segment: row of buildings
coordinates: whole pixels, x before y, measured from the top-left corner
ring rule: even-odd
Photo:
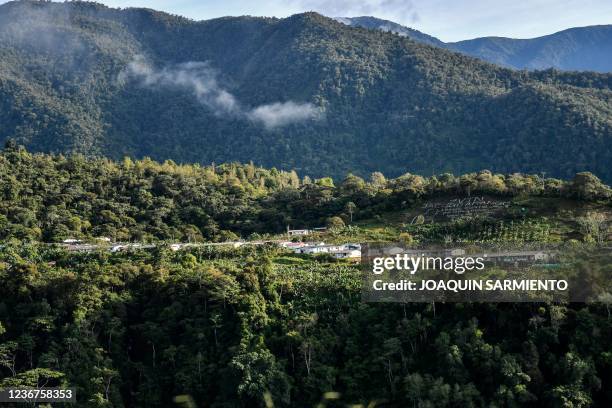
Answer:
[[[337,259],[357,259],[361,258],[361,245],[356,243],[334,244],[325,244],[324,242],[316,243],[294,242],[280,242],[280,246],[291,250],[297,254],[309,254],[313,255],[320,254],[328,254]]]
[[[290,250],[297,254],[328,254],[338,259],[359,259],[361,256],[361,245],[352,243],[343,244],[307,243],[302,242],[276,241],[255,241],[251,242],[233,241],[232,242],[212,243],[178,243],[170,244],[169,247],[172,251],[177,251],[191,247],[214,246],[220,246],[238,248],[244,245],[252,245],[275,244]],[[112,243],[107,241],[103,242],[91,243],[71,239],[63,242],[62,244],[67,250],[77,252],[89,252],[99,250],[107,250],[111,252],[120,252],[124,251],[155,248],[157,244],[131,243]]]
[[[267,243],[273,243],[292,251],[296,254],[307,254],[312,255],[327,254],[337,259],[346,259],[359,260],[362,256],[362,249],[361,244],[355,243],[333,244],[326,244],[322,242],[262,241],[249,242],[234,241],[219,243],[177,243],[169,245],[171,250],[176,251],[190,247],[205,246],[230,246],[235,249],[243,245],[259,245]],[[486,262],[498,264],[546,263],[556,258],[554,252],[541,250],[507,251],[471,253],[470,257],[482,257]],[[364,261],[377,256],[394,256],[398,254],[405,254],[416,257],[420,256],[441,257],[460,257],[466,255],[466,251],[460,248],[416,249],[410,249],[392,246],[382,246],[378,247],[369,247],[364,255]],[[101,238],[95,243],[88,243],[70,238],[62,243],[65,248],[72,251],[95,251],[103,248],[113,252],[154,248],[156,244],[130,243],[111,243],[109,239]]]
[[[310,235],[314,233],[322,233],[326,231],[328,229],[325,227],[318,227],[310,229],[289,229],[289,227],[287,227],[287,235],[289,238],[293,237],[302,236],[306,236]]]
[[[230,246],[235,249],[243,245],[259,245],[268,243],[275,244],[292,251],[296,254],[308,254],[312,255],[327,254],[337,259],[346,259],[359,260],[362,256],[362,249],[361,244],[356,243],[328,244],[322,242],[260,241],[249,242],[234,241],[218,243],[174,243],[169,246],[171,250],[176,251],[190,247],[207,246]],[[555,260],[556,256],[555,251],[539,250],[526,250],[522,251],[505,251],[470,253],[470,257],[482,257],[487,263],[504,264],[545,263]],[[377,256],[394,256],[398,254],[405,254],[416,257],[420,256],[441,257],[460,257],[466,255],[466,250],[459,248],[446,248],[410,249],[393,246],[376,246],[367,248],[364,261]],[[74,239],[68,239],[63,242],[63,246],[68,250],[85,252],[105,249],[111,252],[154,248],[156,244],[132,243],[111,243],[109,238],[99,237],[93,244]]]

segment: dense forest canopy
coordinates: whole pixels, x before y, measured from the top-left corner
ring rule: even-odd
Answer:
[[[521,406],[571,407],[608,406],[612,401],[612,339],[609,300],[588,304],[531,303],[507,304],[413,304],[363,303],[361,296],[362,274],[358,264],[325,256],[298,255],[273,243],[233,246],[194,245],[174,252],[168,244],[178,241],[225,241],[252,234],[281,233],[288,226],[330,226],[323,239],[344,242],[380,241],[518,244],[559,244],[577,248],[610,241],[606,230],[612,210],[611,189],[590,173],[578,173],[569,181],[517,173],[504,175],[485,170],[460,176],[449,174],[425,177],[408,173],[391,179],[376,171],[366,180],[351,173],[340,179],[299,177],[297,173],[236,163],[207,166],[126,159],[118,162],[75,155],[32,154],[10,141],[0,156],[0,386],[74,386],[79,407],[159,407],[180,406],[241,407],[305,407],[323,406],[434,407]],[[441,222],[410,220],[426,201],[479,195],[512,203],[501,215]],[[83,252],[51,243],[70,238],[92,241],[101,236],[118,240],[153,241],[155,245],[118,252],[102,245]],[[611,259],[585,264],[575,257],[577,273],[610,276]]]
[[[172,253],[161,250],[128,254],[69,254],[47,248],[10,245],[0,249],[0,386],[55,385],[75,387],[80,407],[171,407],[175,396],[188,396],[199,406],[226,407],[305,407],[325,406],[428,407],[472,407],[487,406],[570,407],[609,406],[612,401],[611,318],[604,304],[367,304],[360,301],[360,274],[355,266],[291,258],[271,248],[247,249],[233,252],[201,249]]]
[[[123,253],[70,253],[48,246],[4,244],[0,248],[0,386],[74,386],[80,407],[159,407],[184,406],[237,407],[407,407],[570,407],[609,406],[612,402],[612,322],[609,303],[428,304],[362,303],[361,298],[362,275],[356,265],[309,257],[295,257],[273,246],[245,247],[239,250],[205,247],[173,252],[164,247]],[[597,270],[577,262],[583,272],[610,275],[610,257]],[[193,401],[194,405],[173,405],[173,401]]]
[[[14,138],[32,150],[47,152],[78,152],[88,155],[102,155],[119,159],[125,156],[202,163],[241,161],[321,177],[330,175],[339,178],[350,172],[363,177],[376,170],[395,177],[407,172],[427,175],[448,172],[459,174],[488,168],[495,172],[547,173],[551,177],[570,178],[577,172],[590,171],[609,183],[612,177],[610,74],[513,71],[389,33],[347,26],[312,12],[283,19],[240,17],[195,21],[146,9],[113,9],[91,2],[53,3],[24,0],[0,5],[0,139]]]
[[[247,237],[252,234],[281,233],[288,227],[310,227],[325,226],[333,216],[348,220],[347,206],[353,206],[350,219],[367,219],[389,212],[405,210],[428,198],[485,194],[501,197],[528,195],[539,197],[564,197],[577,200],[610,200],[611,189],[590,173],[580,173],[568,181],[517,173],[508,175],[494,174],[487,170],[458,176],[447,174],[425,177],[408,173],[394,179],[388,179],[380,172],[372,173],[367,181],[350,173],[342,179],[299,177],[295,171],[288,172],[235,163],[210,166],[180,165],[170,161],[160,163],[147,159],[136,161],[126,158],[119,163],[105,159],[88,159],[81,155],[58,155],[32,154],[11,142],[0,154],[0,238],[31,241],[60,242],[65,239],[108,237],[116,241],[201,240],[223,241]]]

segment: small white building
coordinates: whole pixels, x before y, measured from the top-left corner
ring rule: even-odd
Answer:
[[[351,259],[360,258],[361,256],[361,250],[357,249],[347,249],[334,253],[333,256],[338,259]]]
[[[296,229],[292,230],[288,228],[287,229],[287,235],[291,237],[292,236],[305,236],[309,235],[313,233],[321,233],[326,231],[328,229],[325,227],[315,227],[317,228],[309,229]]]
[[[339,259],[352,258],[356,258],[361,257],[361,246],[358,244],[327,244],[323,243],[294,248],[294,253],[299,254],[312,254],[312,255],[324,253],[329,254]]]
[[[319,243],[321,244],[306,246],[302,247],[295,250],[296,253],[307,254],[330,253],[341,251],[344,247],[341,245],[326,245],[323,243]]]
[[[72,239],[72,238],[70,239],[66,239],[62,241],[65,244],[71,244],[69,245],[81,243],[83,241],[76,239]]]
[[[280,246],[284,248],[293,249],[301,248],[308,245],[307,243],[301,242],[283,241],[284,242],[280,242],[279,245]]]
[[[287,230],[288,237],[289,236],[306,236],[310,234],[310,230],[308,229],[298,229],[294,230]]]

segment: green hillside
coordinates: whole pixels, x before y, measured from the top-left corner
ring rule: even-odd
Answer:
[[[612,179],[610,75],[589,73],[515,72],[388,33],[349,27],[313,12],[282,19],[231,17],[199,22],[144,9],[110,9],[97,4],[82,2],[59,3],[23,1],[0,5],[0,139],[12,138],[33,150],[51,152],[76,152],[120,158],[124,155],[200,163],[238,161],[298,170],[301,174],[342,176],[350,171],[361,175],[380,170],[393,177],[409,172],[427,174],[446,172],[464,173],[484,168],[507,173],[522,171],[566,178],[580,171],[591,171],[607,181]]]
[[[610,245],[611,190],[590,173],[579,173],[570,181],[520,174],[504,175],[483,171],[457,177],[450,174],[428,177],[406,174],[391,180],[375,172],[368,181],[350,175],[339,181],[299,179],[295,173],[238,164],[207,166],[129,160],[87,159],[82,156],[32,154],[9,143],[0,156],[0,387],[74,387],[78,407],[347,407],[610,406],[612,399],[612,330],[609,298],[591,303],[367,303],[362,300],[363,270],[357,263],[329,256],[298,254],[267,241],[287,239],[281,234],[288,223],[296,227],[330,226],[326,232],[305,239],[329,242],[401,241],[408,244],[491,245],[512,247],[558,245],[565,257],[570,250],[586,251],[570,258],[571,270],[609,285],[610,254],[594,258],[588,250],[595,242]],[[499,212],[444,219],[423,210],[430,205],[486,196],[489,202],[506,203]],[[113,241],[133,241],[133,248],[116,252],[105,242],[86,250],[56,243],[68,238],[92,242],[104,235]],[[202,241],[236,240],[239,234],[256,240],[237,248],[232,245],[216,246]],[[175,251],[169,244],[189,241],[194,244]]]
[[[161,241],[222,241],[266,235],[275,236],[284,232],[288,225],[297,228],[352,224],[349,229],[354,241],[399,240],[401,232],[409,233],[415,240],[423,242],[442,242],[447,234],[468,241],[493,241],[516,236],[507,227],[515,224],[519,230],[516,237],[528,241],[539,242],[596,239],[579,233],[576,219],[590,212],[609,213],[612,190],[591,173],[578,173],[569,181],[524,174],[496,174],[487,170],[458,176],[447,174],[425,177],[408,173],[389,180],[380,172],[373,173],[368,180],[350,174],[340,180],[300,178],[296,173],[233,163],[213,166],[179,165],[170,161],[160,163],[149,160],[113,162],[106,159],[87,159],[80,155],[66,157],[31,153],[10,144],[0,155],[0,240],[60,242],[66,239],[93,239],[104,236],[116,241],[156,242]],[[466,220],[431,217],[423,211],[427,202],[480,196],[492,197],[514,203],[501,213],[479,214]],[[546,234],[528,235],[541,227],[547,230]],[[382,235],[375,233],[379,227],[392,228]],[[414,218],[425,213],[424,222],[415,223]],[[332,235],[325,240],[338,238]]]

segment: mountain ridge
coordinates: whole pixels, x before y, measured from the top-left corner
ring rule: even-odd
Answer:
[[[45,3],[22,1],[0,5],[0,76],[0,139],[13,139],[34,151],[73,152],[117,158],[128,156],[201,163],[237,161],[294,170],[313,176],[342,176],[349,172],[365,175],[380,170],[392,177],[408,172],[427,174],[449,172],[461,173],[488,168],[497,172],[545,172],[554,177],[568,177],[580,171],[591,171],[606,180],[612,178],[609,143],[612,125],[610,74],[513,71],[450,51],[378,31],[349,27],[316,13],[305,13],[282,19],[246,17],[230,17],[198,22],[150,10],[109,8],[95,3]],[[46,44],[35,40],[48,31],[56,41]]]
[[[389,20],[381,19],[371,16],[361,16],[357,17],[334,17],[334,20],[350,26],[354,26],[372,29],[377,29],[383,31],[389,32],[414,39],[416,41],[427,44],[436,46],[443,47],[445,43],[435,37],[429,35],[417,30],[394,22]]]
[[[539,70],[553,68],[567,71],[584,70],[600,72],[612,72],[612,25],[598,25],[568,28],[554,33],[538,37],[526,39],[519,39],[496,36],[481,37],[455,42],[444,42],[432,36],[388,20],[381,19],[371,16],[351,17],[353,18],[339,17],[335,19],[349,25],[391,32],[408,37],[416,41],[455,51],[506,67],[517,69]]]

